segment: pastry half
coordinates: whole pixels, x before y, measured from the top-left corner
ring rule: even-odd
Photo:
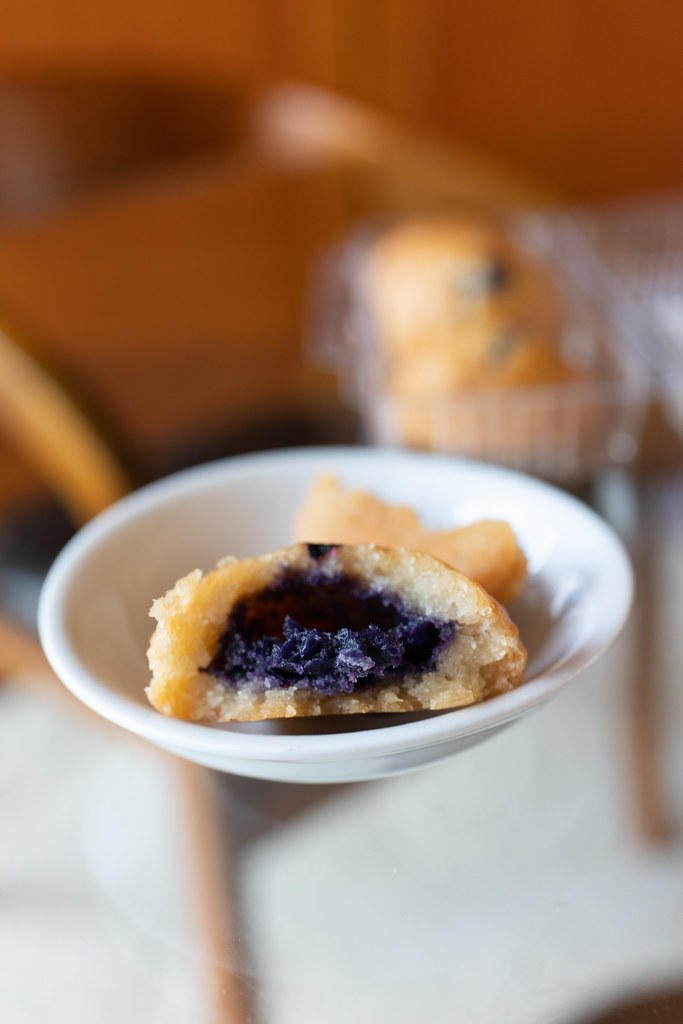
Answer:
[[[476,583],[429,555],[401,549],[389,550],[370,545],[330,545],[301,543],[261,557],[225,560],[205,576],[198,570],[179,580],[167,594],[154,602],[150,614],[157,622],[147,654],[153,678],[146,692],[152,705],[164,714],[200,722],[245,721],[284,717],[451,708],[474,703],[521,684],[527,654],[507,613]]]
[[[527,577],[527,561],[510,524],[502,520],[481,520],[465,526],[447,530],[431,531],[423,527],[416,512],[407,506],[386,503],[370,493],[343,487],[333,476],[320,475],[314,481],[300,508],[294,524],[294,539],[319,542],[372,543],[388,547],[401,546],[433,555],[482,585],[497,600],[508,605],[520,595]]]

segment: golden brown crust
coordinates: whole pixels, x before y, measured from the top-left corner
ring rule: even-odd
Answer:
[[[416,512],[407,506],[389,504],[366,492],[343,488],[333,476],[323,475],[315,480],[298,513],[294,526],[294,539],[300,541],[349,544],[374,543],[384,547],[402,547],[424,552],[442,560],[478,583],[498,601],[508,604],[519,595],[527,576],[527,561],[508,522],[496,520],[484,520],[451,530],[429,531],[423,527]]]
[[[166,715],[204,722],[244,721],[284,717],[451,708],[480,701],[521,684],[527,656],[517,630],[504,611],[481,587],[441,562],[425,554],[403,550],[388,550],[369,545],[339,546],[327,554],[322,562],[314,560],[306,545],[301,544],[256,558],[223,560],[216,569],[203,576],[198,570],[179,580],[173,588],[154,602],[150,614],[158,621],[147,653],[153,678],[146,694],[153,706]],[[441,652],[435,667],[383,685],[374,684],[352,694],[320,695],[309,689],[254,689],[253,685],[236,683],[225,685],[201,670],[214,656],[232,608],[238,601],[271,585],[285,570],[308,571],[314,565],[332,577],[346,576],[367,581],[369,586],[398,595],[408,608],[441,621],[458,623],[454,639]]]

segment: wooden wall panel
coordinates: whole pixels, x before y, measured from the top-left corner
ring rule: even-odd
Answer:
[[[281,80],[302,79],[344,91],[397,115],[421,131],[480,145],[579,200],[683,183],[683,3],[672,0],[257,0],[120,0],[98,4],[85,0],[4,0],[0,6],[0,76],[12,69],[116,70],[209,80],[246,95]],[[287,177],[260,167],[241,166],[231,173],[227,165],[183,184],[168,178],[158,188],[108,199],[43,224],[0,231],[0,296],[6,308],[34,326],[47,349],[76,369],[141,449],[159,451],[167,441],[246,417],[257,404],[267,407],[294,400],[314,378],[300,364],[302,296],[309,264],[324,242],[338,233],[365,201],[353,182],[330,174]],[[21,492],[21,473],[3,475],[0,455],[0,483]]]
[[[635,0],[564,0],[550,4],[537,0],[513,4],[469,6],[467,18],[458,4],[450,8],[451,73],[444,77],[442,105],[431,124],[493,146],[497,151],[578,196],[591,197],[638,189],[683,184],[683,69],[679,43],[683,29],[683,5],[661,0],[646,4]]]
[[[507,3],[496,0],[379,0],[370,4],[357,0],[320,0],[332,27],[333,42],[324,41],[331,66],[325,81],[447,137],[472,141],[532,172],[574,196],[589,198],[634,190],[683,184],[683,66],[679,46],[683,33],[683,4],[670,0],[517,0]],[[288,73],[318,80],[315,40],[309,37],[310,50],[289,48]],[[280,31],[296,33],[298,0],[280,0]]]
[[[161,0],[130,0],[94,5],[83,0],[5,0],[0,9],[0,66],[108,66],[202,76],[251,88],[286,77],[298,77],[343,89],[447,136],[472,140],[546,177],[577,195],[587,196],[683,182],[683,63],[679,54],[683,28],[683,5],[675,0],[541,0],[372,0],[185,0],[171,4]]]
[[[0,6],[0,67],[72,66],[145,70],[177,74],[191,74],[233,82],[237,79],[248,82],[262,80],[272,64],[269,0],[181,0],[175,3],[164,0],[122,0],[94,3],[83,0],[4,0]]]

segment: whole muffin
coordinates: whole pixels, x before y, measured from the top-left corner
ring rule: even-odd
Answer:
[[[424,448],[459,451],[518,464],[552,463],[555,454],[571,456],[578,440],[591,430],[594,404],[574,386],[568,400],[557,401],[557,386],[591,384],[588,369],[564,348],[565,313],[562,296],[551,273],[516,244],[494,223],[468,215],[418,216],[394,225],[378,235],[366,250],[361,279],[362,300],[368,316],[381,381],[374,416],[381,440]]]
[[[419,217],[397,225],[381,235],[370,248],[363,268],[364,296],[383,358],[388,387],[401,394],[451,394],[462,388],[523,386],[563,382],[574,374],[561,349],[562,302],[551,277],[492,224],[460,216]]]

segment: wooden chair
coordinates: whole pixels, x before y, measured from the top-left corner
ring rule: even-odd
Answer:
[[[457,201],[488,208],[511,209],[519,207],[542,206],[558,202],[559,197],[543,183],[498,161],[475,147],[462,144],[443,143],[417,133],[389,116],[343,96],[312,86],[291,84],[277,87],[263,95],[254,105],[250,121],[252,136],[270,158],[291,161],[294,165],[336,162],[363,169],[377,183],[373,193],[378,203],[393,210],[425,204],[430,206]]]
[[[68,510],[77,526],[123,496],[130,489],[127,474],[81,405],[68,395],[49,373],[11,334],[0,331],[0,391],[1,425]],[[227,855],[205,769],[174,758],[170,763],[178,776],[179,791],[183,800],[186,826],[183,832],[190,844],[192,873],[190,883],[205,948],[206,977],[212,997],[214,1021],[224,1024],[238,1024],[244,1019],[245,1009],[241,978],[238,970],[236,929],[232,909],[231,884],[226,872]],[[88,713],[67,694],[52,672],[34,635],[0,614],[0,680],[31,684],[40,699],[65,699],[74,713]],[[101,723],[100,719],[90,716],[91,721]]]

